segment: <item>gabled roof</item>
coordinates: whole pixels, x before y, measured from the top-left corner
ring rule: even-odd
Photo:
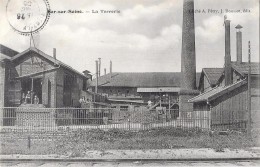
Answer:
[[[99,77],[98,81],[98,85],[100,86],[113,87],[147,87],[145,88],[154,87],[180,87],[181,85],[181,72],[139,72],[135,73],[123,72],[114,72],[113,74],[112,72],[112,77],[111,79],[111,74],[107,74]],[[91,83],[91,86],[95,86],[96,80],[95,78]],[[198,79],[201,73],[197,73],[197,81]]]
[[[199,102],[209,102],[229,92],[247,83],[247,81],[246,80],[242,80],[240,81],[239,81],[231,85],[227,86],[220,86],[212,89],[197,96],[187,101],[190,102],[194,103]]]
[[[7,56],[12,57],[18,54],[19,52],[16,51],[12,49],[1,44],[0,45],[0,53]]]
[[[27,53],[32,52],[34,52],[48,60],[55,64],[59,65],[74,72],[82,77],[86,78],[86,76],[74,69],[68,65],[64,63],[59,60],[56,59],[51,56],[50,56],[38,49],[33,47],[31,47],[24,51],[11,58],[11,61],[14,61],[20,58]]]
[[[238,63],[236,62],[232,62],[232,68],[242,75],[247,75],[249,70],[249,63],[247,62]],[[258,75],[260,74],[260,70],[259,66],[260,66],[259,62],[251,62],[251,74],[254,75]]]
[[[223,72],[223,68],[203,68],[202,71],[203,74],[205,75],[209,82],[211,86],[212,86],[216,85],[218,80],[221,76]]]

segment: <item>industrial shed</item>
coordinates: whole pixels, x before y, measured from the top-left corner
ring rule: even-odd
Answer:
[[[141,106],[147,106],[149,101],[152,102],[151,110],[160,105],[169,109],[174,109],[179,108],[179,96],[181,88],[181,82],[182,72],[138,72],[134,73],[126,72],[112,72],[114,73],[109,73],[98,78],[98,93],[107,96],[108,99],[113,107],[122,110],[133,110]],[[94,90],[96,83],[96,79],[94,79],[90,85]],[[195,78],[199,78],[200,74],[201,73],[197,73]]]
[[[12,106],[17,107],[24,103],[23,97],[30,91],[31,97],[37,96],[39,98],[38,103],[37,101],[38,106],[55,108],[62,107],[76,107],[80,105],[79,100],[81,96],[81,91],[86,91],[87,85],[88,80],[90,79],[88,75],[84,75],[71,67],[63,63],[56,58],[56,49],[54,49],[53,56],[50,56],[37,49],[33,47],[2,61],[4,73],[4,78],[2,78],[2,82],[4,82],[4,106]],[[29,103],[32,104],[37,104],[32,97]]]
[[[245,129],[247,125],[248,119],[248,81],[249,63],[244,62],[240,63],[235,62],[231,62],[231,79],[232,83],[228,85],[225,85],[225,81],[224,68],[222,74],[219,78],[215,87],[212,88],[189,100],[193,105],[194,114],[198,117],[208,117],[211,121],[210,125],[212,129]],[[259,108],[260,90],[259,85],[260,74],[259,63],[254,62],[250,64],[251,68],[251,102],[252,124],[253,128],[260,128],[260,112]],[[201,113],[199,115],[195,113]],[[203,85],[199,86],[202,87]]]

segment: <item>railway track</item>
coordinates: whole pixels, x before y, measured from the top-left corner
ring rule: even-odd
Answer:
[[[260,158],[243,159],[239,159],[194,159],[178,160],[174,159],[174,160],[169,159],[165,160],[157,159],[147,159],[143,160],[139,159],[122,159],[118,160],[114,159],[91,159],[93,160],[85,159],[49,159],[51,160],[45,159],[38,160],[34,159],[30,159],[8,160],[0,160],[0,166],[3,167],[7,166],[10,167],[47,167],[64,167],[62,166],[70,167],[74,167],[97,166],[260,166]]]

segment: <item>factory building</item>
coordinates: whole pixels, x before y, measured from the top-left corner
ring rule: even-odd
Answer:
[[[94,98],[98,102],[105,102],[106,100],[104,96],[97,95],[92,92],[87,91],[88,85],[92,77],[87,70],[81,73],[60,61],[56,57],[56,49],[53,49],[53,56],[48,55],[36,48],[30,48],[20,53],[14,51],[2,45],[1,46],[1,107],[6,107],[10,106],[15,107],[21,106],[34,107],[48,107],[52,108],[71,107],[80,107],[80,100],[84,95],[84,100],[87,102],[93,102]]]
[[[151,109],[161,106],[168,108],[179,108],[179,96],[181,89],[181,72],[155,72],[133,73],[128,73],[112,72],[114,73],[109,73],[98,78],[98,93],[99,93],[107,97],[112,106],[121,110],[133,110],[138,108],[141,106],[147,106]],[[95,89],[96,79],[91,82],[91,86],[93,90]],[[201,75],[198,73],[197,78]]]
[[[259,103],[260,95],[260,73],[259,62],[250,62],[250,41],[248,47],[249,53],[249,62],[242,62],[242,32],[239,30],[243,27],[239,25],[236,26],[237,31],[236,35],[237,39],[236,43],[237,45],[237,61],[231,62],[230,35],[230,20],[225,20],[225,65],[223,69],[203,69],[199,84],[199,89],[201,94],[189,100],[193,105],[194,113],[206,113],[210,116],[212,129],[219,129],[223,130],[232,129],[244,129],[248,127],[250,114],[252,119],[251,126],[255,129],[260,128],[260,114],[259,110],[260,102]],[[214,71],[213,75],[209,75],[210,71]]]

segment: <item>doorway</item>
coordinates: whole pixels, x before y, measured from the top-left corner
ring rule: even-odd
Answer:
[[[179,116],[179,105],[178,104],[174,104],[171,109],[170,112],[171,110],[170,114],[171,112],[171,118],[173,119],[177,119]]]
[[[36,95],[39,99],[39,104],[42,104],[42,79],[40,78],[26,78],[21,81],[22,93],[22,99],[24,95],[25,97],[30,91],[30,96],[32,97],[30,101],[28,102],[32,104],[34,103],[34,98]]]

